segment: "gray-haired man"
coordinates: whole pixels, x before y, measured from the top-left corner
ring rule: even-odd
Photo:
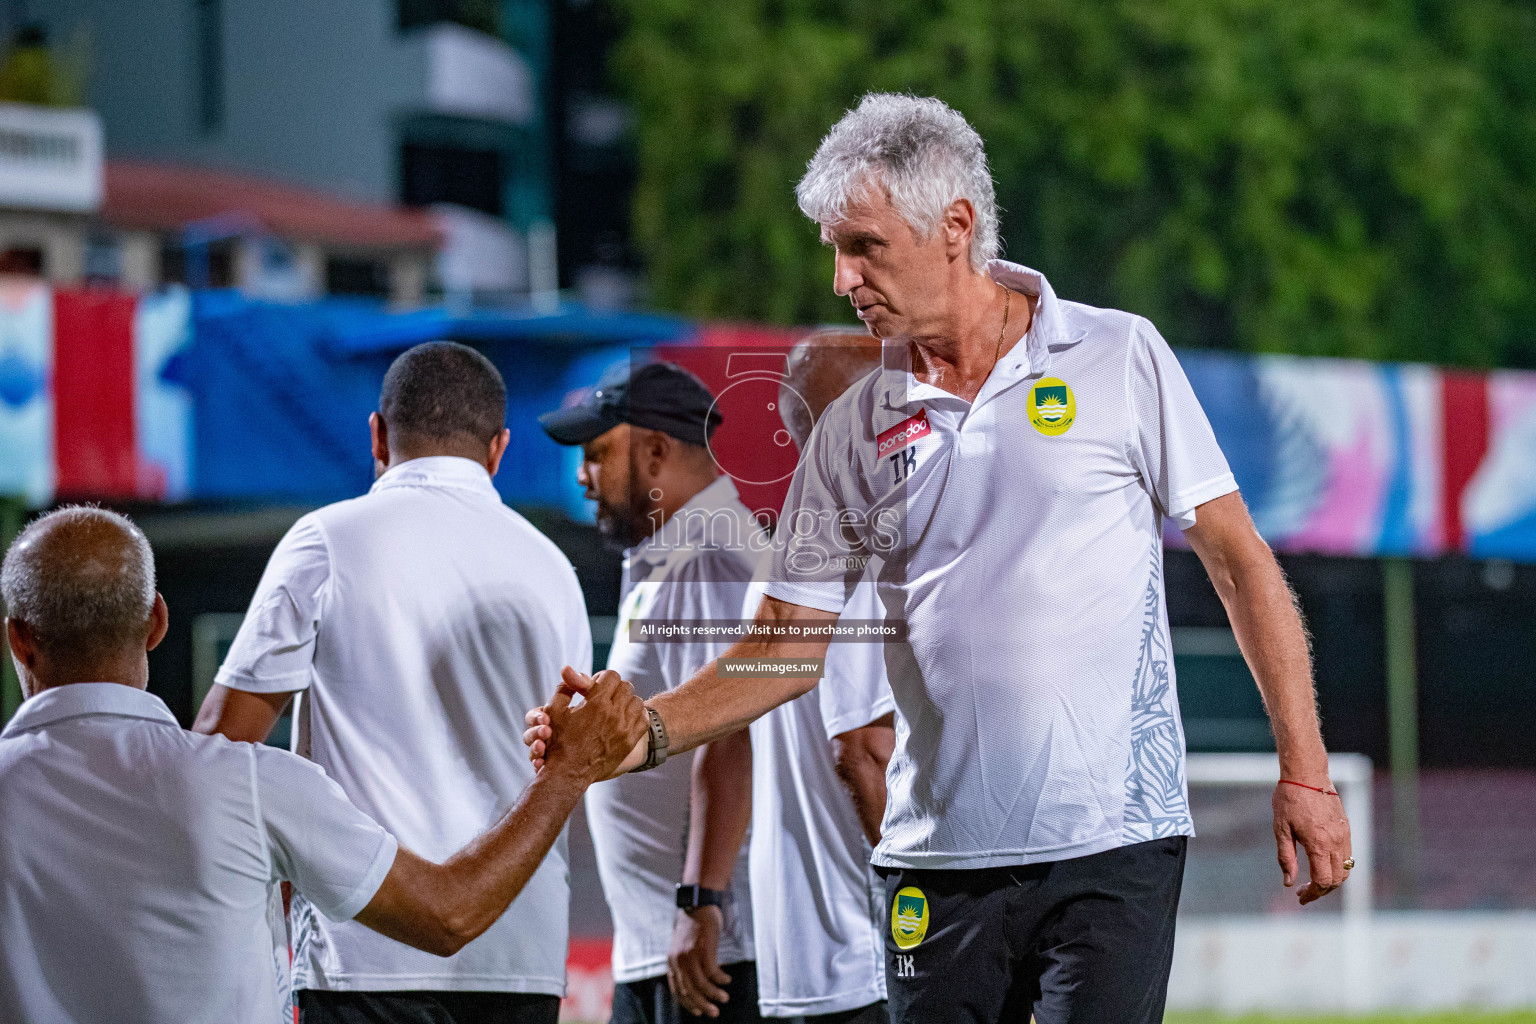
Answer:
[[[1083,1021],[1156,1022],[1162,1017],[1189,818],[1162,577],[1161,525],[1172,518],[1207,567],[1271,715],[1284,781],[1274,790],[1275,832],[1285,884],[1296,881],[1296,844],[1306,847],[1312,878],[1299,895],[1305,904],[1342,884],[1350,867],[1348,822],[1329,782],[1303,626],[1275,558],[1255,530],[1201,409],[1168,346],[1145,318],[1060,300],[1040,272],[1000,260],[995,199],[982,140],[960,115],[938,100],[874,94],[831,129],[797,189],[800,205],[835,251],[834,289],[898,358],[847,392],[820,420],[783,508],[774,574],[758,617],[765,627],[818,626],[835,621],[867,555],[883,559],[877,583],[890,620],[906,620],[907,641],[886,644],[887,670],[897,706],[897,745],[889,770],[889,807],[874,862],[886,877],[886,964],[892,1019],[901,1022]],[[709,740],[812,688],[811,678],[737,687],[710,666],[679,689],[650,700],[676,751]],[[744,641],[728,656],[817,658],[827,644],[791,638]],[[553,733],[535,711],[527,738],[534,747]],[[641,764],[651,746],[641,744],[626,764]]]

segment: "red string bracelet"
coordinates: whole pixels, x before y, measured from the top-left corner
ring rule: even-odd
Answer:
[[[1326,795],[1338,796],[1337,790],[1330,785],[1328,788],[1322,788],[1291,780],[1281,779],[1280,783],[1296,786]]]

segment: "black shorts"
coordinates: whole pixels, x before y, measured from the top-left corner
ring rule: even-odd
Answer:
[[[388,991],[370,992],[302,990],[298,993],[299,1024],[557,1024],[560,999],[555,995],[485,992],[426,991]]]
[[[857,1009],[818,1015],[808,1015],[799,1019],[804,1024],[891,1024],[886,1001],[880,1001]]]
[[[684,1022],[709,1022],[713,1024],[726,1024],[760,1020],[756,966],[752,960],[719,965],[732,980],[724,987],[730,997],[727,1003],[720,1005],[720,1016],[713,1018],[695,1016],[683,1010],[672,996],[665,975],[615,985],[610,1024],[680,1024]]]
[[[1163,1015],[1187,845],[1186,837],[1178,836],[1131,845],[1085,857],[1017,867],[968,870],[879,869],[885,880],[886,976],[892,1022],[900,1024],[1029,1024],[1031,1013],[1038,1024],[1160,1024]]]

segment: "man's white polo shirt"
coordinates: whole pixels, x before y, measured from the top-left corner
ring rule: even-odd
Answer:
[[[284,751],[185,732],[158,697],[117,683],[78,683],[47,690],[24,703],[0,736],[0,992],[0,1021],[269,1024],[279,1015],[278,975],[267,911],[270,888],[289,880],[320,912],[337,921],[352,918],[372,899],[393,864],[398,844],[390,834],[352,805],[320,768]]]
[[[659,620],[719,620],[737,622],[755,564],[769,543],[759,524],[742,503],[731,480],[724,475],[695,495],[651,537],[626,552],[619,620],[607,667],[620,673],[644,699],[677,687],[730,646],[732,639],[635,643],[629,637],[629,623]],[[616,983],[636,982],[664,974],[676,912],[675,887],[682,879],[691,798],[690,785],[693,756],[690,752],[648,772],[626,775],[591,787],[584,798],[600,877],[614,923],[613,976]],[[721,965],[753,959],[752,924],[746,849],[734,871],[717,957]]]
[[[322,765],[355,803],[424,857],[440,862],[496,822],[535,775],[519,742],[525,710],[549,699],[563,666],[591,667],[590,633],[582,594],[570,564],[557,547],[501,501],[484,467],[463,457],[430,457],[403,462],[380,477],[366,496],[337,503],[303,517],[277,547],[216,681],[251,693],[304,690],[294,748]],[[564,834],[505,914],[455,956],[445,959],[408,947],[350,921],[333,924],[311,914],[301,899],[293,907],[294,988],[341,990],[445,990],[563,994],[569,898]]]
[[[894,710],[880,643],[835,642],[828,648],[822,681],[815,691],[780,706],[752,723],[753,781],[750,856],[760,1009],[764,1017],[788,1017],[841,1013],[885,1000],[882,895],[869,861],[870,850],[850,794],[838,776],[831,741],[835,737],[869,724]],[[884,616],[871,580],[859,583],[843,611],[844,619],[878,620]],[[754,584],[743,610],[743,619],[754,618],[765,584]]]
[[[1211,429],[1171,350],[1145,318],[1058,300],[1042,275],[1014,263],[990,262],[995,281],[1039,299],[1026,339],[1002,358],[972,403],[919,381],[901,365],[877,370],[838,399],[819,421],[784,505],[769,595],[801,605],[839,612],[867,553],[885,558],[877,583],[888,619],[907,621],[908,641],[886,645],[887,669],[898,709],[896,750],[889,771],[889,804],[876,864],[918,868],[977,868],[1073,858],[1167,835],[1192,834],[1162,578],[1161,523],[1165,516],[1187,529],[1198,505],[1237,489]]]

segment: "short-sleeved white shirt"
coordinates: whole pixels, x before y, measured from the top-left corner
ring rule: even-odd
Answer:
[[[835,642],[828,648],[822,681],[815,691],[776,708],[750,725],[753,749],[753,808],[750,856],[760,1008],[766,1018],[840,1013],[886,999],[880,885],[869,863],[871,853],[850,794],[837,775],[831,739],[890,714],[894,705],[885,677],[881,643]],[[884,615],[872,581],[861,581],[842,612],[845,619],[879,620]],[[754,584],[742,613],[745,619],[754,618],[765,584]]]
[[[575,571],[554,544],[501,501],[484,467],[461,457],[411,459],[385,472],[366,496],[327,506],[302,518],[276,548],[216,681],[235,689],[260,693],[304,690],[294,748],[323,766],[353,801],[423,857],[441,862],[490,826],[508,810],[535,775],[519,740],[526,709],[546,702],[564,665],[591,667],[590,631]],[[563,994],[569,906],[566,847],[564,834],[505,914],[460,952],[446,959],[406,946],[350,921],[331,923],[297,899],[292,909],[295,988],[336,990],[455,990]]]
[[[628,624],[650,620],[706,620],[737,621],[756,561],[768,545],[761,527],[740,500],[730,479],[723,475],[688,501],[656,534],[626,552],[619,620],[607,667],[619,673],[645,699],[680,685],[729,647],[733,639],[631,643]],[[584,798],[599,874],[614,926],[612,969],[615,982],[628,983],[664,975],[676,913],[676,886],[681,882],[690,817],[692,752],[647,772],[627,775],[592,786]],[[721,964],[753,959],[752,922],[746,849],[734,871],[717,954]]]
[[[904,366],[886,366],[850,389],[821,417],[786,497],[769,595],[836,613],[869,552],[884,557],[877,584],[889,619],[907,622],[908,640],[884,645],[897,710],[897,744],[889,775],[889,803],[876,864],[920,868],[981,868],[1079,857],[1166,835],[1192,834],[1162,578],[1161,519],[1193,525],[1196,506],[1236,489],[1226,461],[1175,357],[1149,321],[1130,314],[1058,300],[1042,275],[1014,263],[990,262],[993,279],[1039,300],[1026,338],[1000,360],[973,403],[918,381]]]
[[[125,1024],[273,1022],[279,1014],[278,968],[267,910],[272,886],[290,880],[320,912],[337,921],[352,918],[372,899],[393,864],[398,844],[388,832],[352,805],[320,768],[284,751],[185,732],[158,697],[117,683],[80,683],[47,690],[25,702],[0,736],[0,980],[0,1021],[113,1021]]]

